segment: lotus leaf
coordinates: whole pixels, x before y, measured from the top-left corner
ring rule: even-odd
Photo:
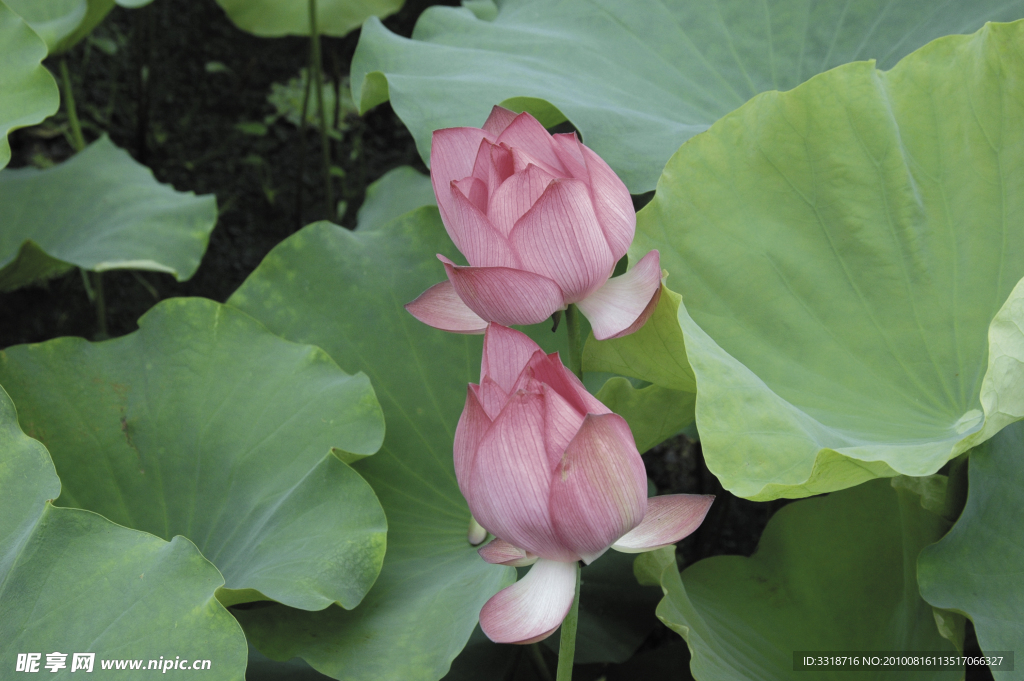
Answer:
[[[0,100],[0,170],[10,162],[11,152],[7,138],[8,133],[14,129],[38,123],[48,116],[56,112],[59,106],[59,94],[56,82],[41,62],[47,56],[46,46],[23,19],[0,0],[0,92],[4,93]]]
[[[192,192],[177,192],[170,186],[157,183],[151,171],[134,160],[104,136],[66,162],[45,170],[30,168],[5,170],[0,177],[0,204],[6,208],[0,218],[0,291],[10,290],[50,277],[76,266],[88,270],[135,269],[167,272],[180,281],[190,278],[198,267],[217,217],[216,198],[212,195],[195,196]]]
[[[654,200],[640,212],[631,259],[657,248],[673,285],[683,296],[677,313],[686,348],[647,357],[663,362],[665,373],[675,377],[686,353],[697,383],[696,419],[709,469],[736,495],[754,499],[804,496],[852,486],[872,477],[933,474],[946,462],[1024,415],[1024,285],[1024,231],[1016,228],[1024,211],[1024,101],[1017,94],[1024,75],[1024,22],[990,25],[971,36],[952,36],[932,42],[884,73],[865,62],[841,66],[786,93],[763,93],[682,147],[667,165]]]
[[[223,574],[227,585],[217,593],[224,604],[271,599],[308,609],[322,609],[335,602],[355,608],[377,577],[385,550],[386,519],[369,485],[345,463],[376,452],[384,434],[380,409],[365,374],[347,375],[321,350],[284,341],[238,310],[202,299],[165,300],[141,318],[138,332],[99,344],[68,337],[0,352],[0,379],[18,406],[22,428],[48,446],[65,485],[57,503],[96,511],[118,523],[169,539],[180,534],[192,540]]]
[[[923,551],[918,562],[918,573],[922,595],[934,606],[964,613],[972,619],[981,649],[990,652],[999,651],[1024,650],[1024,547],[1020,521],[1021,506],[1024,501],[1024,424],[1019,422],[1002,430],[990,440],[971,452],[969,462],[969,491],[966,505],[956,524],[942,540]],[[998,678],[1024,678],[1024,673],[1018,661],[1015,673],[999,671]]]
[[[505,0],[496,4],[475,0],[470,8],[431,7],[421,16],[410,40],[393,34],[374,18],[365,23],[352,65],[353,94],[363,112],[387,99],[412,133],[424,160],[429,159],[431,131],[439,128],[481,125],[493,104],[505,102],[534,110],[524,98],[531,98],[569,118],[635,194],[653,189],[662,167],[679,145],[761,91],[790,89],[818,73],[847,62],[875,58],[884,69],[935,37],[977,30],[986,21],[1007,21],[1024,17],[1024,1],[976,0],[969,3],[936,3],[929,0],[863,0],[856,2],[814,2],[810,0],[769,0],[755,4],[697,0]]]
[[[770,520],[753,557],[721,556],[702,560],[679,574],[672,556],[645,554],[646,572],[659,573],[665,595],[657,611],[659,618],[686,639],[691,651],[691,673],[700,681],[789,680],[802,675],[794,673],[793,651],[930,651],[955,655],[954,645],[940,636],[930,606],[921,599],[915,577],[917,557],[922,548],[942,535],[949,523],[923,508],[914,494],[895,491],[887,480],[877,480],[825,497],[800,501],[784,507]],[[873,679],[904,679],[908,672],[892,668],[872,672]],[[849,669],[819,672],[812,678],[826,680],[849,679]],[[929,680],[962,678],[962,671],[920,673]]]
[[[210,660],[210,669],[202,671],[203,677],[220,681],[243,681],[246,663],[246,642],[237,623],[213,595],[224,579],[187,539],[178,536],[168,543],[149,534],[121,527],[90,511],[55,507],[49,502],[60,493],[61,485],[45,447],[20,431],[14,406],[7,394],[0,388],[0,514],[0,656],[6,673],[13,673],[19,654],[39,654],[37,671],[46,672],[47,652],[64,652],[65,673],[73,670],[74,653],[94,653],[92,673],[99,673],[103,659],[142,659],[144,664],[175,651],[190,659]]]
[[[309,3],[304,0],[216,0],[236,27],[259,36],[270,37],[289,35],[310,35]],[[386,17],[401,9],[404,0],[317,0],[317,23],[319,32],[323,35],[341,37],[356,29],[369,17]]]

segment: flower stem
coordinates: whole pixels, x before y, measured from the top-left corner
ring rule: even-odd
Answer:
[[[72,134],[72,144],[76,152],[82,151],[86,145],[78,117],[71,81],[66,58],[60,59],[60,70],[64,92],[65,106]]]
[[[323,96],[323,84],[321,47],[317,24],[317,13],[316,0],[309,0],[311,52],[310,57],[311,76],[315,89],[321,138],[324,180],[325,184],[325,200],[330,218],[333,222],[338,222],[337,211],[334,201],[333,185],[330,173],[331,163],[330,148]]]
[[[583,380],[582,359],[582,350],[583,348],[580,329],[580,318],[578,309],[574,304],[570,304],[567,309],[565,315],[569,345],[569,368],[581,381]]]
[[[574,660],[579,604],[581,580],[581,570],[578,561],[576,567],[576,573],[575,594],[572,606],[568,615],[561,625],[561,633],[558,664],[557,668],[556,681],[571,681]]]

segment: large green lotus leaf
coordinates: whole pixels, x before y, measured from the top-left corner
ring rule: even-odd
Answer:
[[[941,541],[923,551],[918,562],[918,573],[922,595],[934,606],[963,613],[972,619],[981,649],[988,651],[1024,650],[1024,537],[1020,524],[1021,509],[1024,504],[1024,424],[1019,422],[1006,428],[971,453],[969,463],[969,491],[966,505],[957,523]],[[1024,678],[1024,671],[1018,662],[1016,674],[998,673],[999,678]]]
[[[309,3],[305,0],[216,0],[236,27],[259,36],[270,37],[289,35],[310,36]],[[369,17],[386,17],[401,9],[404,0],[317,0],[317,27],[320,34],[338,37],[344,36],[361,25]]]
[[[48,446],[65,486],[57,503],[95,511],[120,524],[167,538],[180,535],[190,538],[223,573],[227,586],[218,594],[225,604],[269,598],[304,609],[322,609],[335,602],[355,608],[378,575],[385,550],[386,518],[369,485],[339,457],[349,460],[374,453],[381,443],[384,428],[380,409],[366,375],[346,375],[322,350],[282,340],[236,309],[202,299],[169,299],[141,317],[139,332],[95,345],[75,337],[11,348],[0,354],[0,380],[19,407],[22,428]]]
[[[321,346],[346,369],[366,371],[378,393],[388,426],[382,452],[355,465],[376,491],[389,520],[388,551],[379,580],[360,607],[349,613],[335,607],[315,614],[275,606],[236,613],[251,640],[265,655],[282,660],[299,655],[328,676],[356,680],[398,679],[433,681],[443,676],[472,633],[485,600],[514,579],[514,569],[484,563],[466,540],[470,513],[455,480],[452,449],[454,431],[465,402],[467,383],[479,381],[481,337],[445,333],[417,322],[402,306],[445,277],[435,254],[459,258],[434,207],[423,207],[382,226],[351,232],[326,222],[310,225],[278,246],[229,300],[286,338]],[[537,325],[527,331],[549,351],[565,349],[565,332],[551,334],[549,325]]]
[[[787,93],[764,93],[680,148],[667,166],[653,201],[640,212],[631,258],[655,248],[683,300],[677,315],[686,343],[664,368],[675,372],[686,353],[698,386],[696,417],[708,466],[732,493],[754,499],[804,496],[848,487],[878,476],[924,476],[1024,415],[1024,285],[1024,230],[1019,229],[1024,209],[1024,22],[988,26],[972,36],[950,36],[927,45],[885,73],[864,62],[839,67]]]
[[[429,8],[419,19],[411,40],[395,35],[374,19],[365,24],[352,65],[353,93],[363,112],[387,99],[413,134],[424,161],[429,157],[431,132],[438,128],[482,125],[492,105],[508,100],[511,107],[535,110],[527,98],[542,101],[541,114],[555,108],[584,133],[585,141],[609,163],[634,194],[653,189],[664,164],[678,146],[761,91],[790,89],[816,74],[846,62],[875,58],[885,68],[935,37],[977,30],[985,21],[1006,21],[1024,17],[1024,1],[978,0],[968,3],[936,3],[929,0],[871,0],[855,2],[818,2],[810,0],[766,0],[755,5],[706,0],[505,0],[491,13],[444,7]]]
[[[665,597],[658,608],[658,617],[685,638],[691,650],[691,673],[700,681],[807,679],[849,679],[849,671],[793,672],[793,651],[933,651],[954,654],[955,648],[938,633],[931,607],[920,598],[915,574],[920,549],[941,537],[949,522],[923,508],[914,494],[895,491],[887,480],[874,480],[852,489],[787,505],[770,520],[753,557],[721,556],[702,560],[679,574],[674,560],[657,555],[644,555],[648,571],[660,573]],[[920,673],[927,679],[962,679],[962,671]],[[905,670],[877,670],[872,679],[904,679]]]
[[[65,53],[95,28],[115,5],[115,0],[4,0],[13,10],[21,15],[44,41],[51,56]]]
[[[48,116],[56,112],[59,106],[59,94],[56,82],[48,70],[40,64],[47,54],[46,46],[21,17],[0,0],[0,90],[3,94],[0,98],[0,170],[9,163],[11,156],[7,135],[14,129],[38,123]]]
[[[102,659],[153,659],[178,654],[189,659],[207,659],[211,664],[202,676],[225,681],[243,681],[246,664],[246,641],[237,623],[213,595],[224,579],[187,539],[178,536],[169,543],[143,532],[127,529],[89,511],[54,507],[49,501],[60,493],[61,485],[45,447],[21,432],[13,404],[7,394],[0,388],[0,538],[0,655],[6,675],[14,673],[18,653],[41,653],[38,670],[46,674],[47,654],[55,651],[66,654],[64,674],[72,673],[73,653],[95,653],[93,672],[103,679]]]
[[[405,213],[423,206],[436,205],[436,200],[429,176],[423,174],[409,166],[401,166],[389,171],[367,187],[365,201],[358,211],[357,222],[357,229],[371,229],[382,226]]]
[[[597,398],[614,412],[626,419],[635,440],[638,450],[642,453],[679,433],[694,422],[695,395],[691,392],[672,390],[654,384],[637,389],[625,378],[615,377],[608,380],[596,394]]]
[[[0,177],[0,204],[6,208],[0,218],[0,291],[12,290],[75,266],[95,271],[118,269],[139,269],[170,273],[180,281],[190,278],[197,269],[218,216],[214,195],[197,196],[156,182],[150,170],[136,162],[104,136],[66,162],[45,170],[31,168],[7,170]]]

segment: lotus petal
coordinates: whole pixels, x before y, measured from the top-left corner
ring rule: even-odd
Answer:
[[[484,340],[480,375],[490,377],[506,392],[511,392],[521,372],[540,347],[525,334],[498,324],[491,324],[486,333]]]
[[[500,135],[517,117],[516,113],[498,105],[494,105],[488,118],[482,127],[487,132],[496,137]]]
[[[506,237],[511,233],[516,223],[536,202],[556,176],[533,164],[529,164],[524,171],[515,174],[507,179],[489,196],[487,214],[494,228]]]
[[[465,256],[472,267],[501,267],[520,268],[520,264],[504,235],[494,228],[486,214],[486,189],[482,181],[471,177],[460,182],[453,182],[450,190],[452,199],[450,219],[446,223],[446,228],[454,243]],[[460,187],[466,186],[477,199],[470,199]],[[483,206],[483,210],[476,204],[477,200]]]
[[[431,179],[443,222],[447,229],[452,211],[452,201],[450,187],[451,182],[462,179],[473,174],[476,157],[482,140],[486,139],[493,141],[489,133],[477,128],[462,127],[437,130],[433,133],[431,147],[433,161],[431,165]]]
[[[480,625],[486,635],[495,643],[512,643],[525,644],[543,640],[558,628],[568,613],[574,598],[577,565],[573,562],[563,562],[540,559],[523,579],[499,592],[486,603],[480,613]]]
[[[639,329],[653,313],[660,297],[661,287],[660,257],[658,250],[652,250],[631,269],[622,275],[611,279],[584,300],[579,301],[577,305],[590,322],[596,339],[603,340],[629,335]]]
[[[562,544],[574,550],[589,564],[606,551],[610,545],[641,523],[647,508],[647,482],[645,469],[625,420],[615,414],[587,415],[579,431],[566,450],[561,464],[553,476],[549,503],[552,523]]]
[[[554,174],[564,177],[568,174],[554,150],[551,136],[543,126],[529,113],[524,112],[518,115],[502,132],[496,140],[500,143],[504,143],[513,148],[521,150],[553,170]]]
[[[454,463],[456,475],[460,490],[465,498],[469,501],[471,487],[467,484],[470,479],[473,460],[480,441],[492,422],[478,398],[471,384],[467,390],[466,403],[457,425],[454,437]]]
[[[439,255],[445,265],[446,272],[457,294],[470,309],[482,318],[504,325],[524,325],[538,323],[545,320],[555,311],[564,307],[562,292],[555,282],[545,277],[531,272],[504,267],[460,267]]]
[[[471,334],[483,334],[487,327],[487,322],[470,309],[458,295],[450,281],[443,281],[431,287],[414,300],[404,306],[407,311],[420,321],[432,327],[451,332]]]
[[[626,553],[639,553],[674,544],[695,531],[703,521],[714,499],[713,495],[676,494],[659,496],[648,499],[647,510],[643,520],[638,526],[618,539],[611,548]]]
[[[517,222],[510,235],[510,241],[513,249],[524,263],[528,263],[531,270],[556,282],[564,294],[566,302],[576,302],[584,299],[606,282],[616,262],[604,237],[594,210],[587,185],[581,181],[557,179],[551,183],[529,211]]]
[[[479,554],[487,563],[508,565],[515,567],[524,567],[537,562],[538,557],[503,540],[497,538],[478,550]]]

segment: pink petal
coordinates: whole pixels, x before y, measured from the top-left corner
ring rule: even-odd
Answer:
[[[497,138],[515,119],[517,114],[512,111],[495,104],[488,118],[482,127],[486,131]]]
[[[452,212],[446,226],[448,232],[456,246],[465,256],[471,265],[477,267],[518,267],[518,260],[512,250],[507,239],[493,227],[486,216],[461,190],[458,183],[452,183],[451,192],[452,203],[450,207]],[[475,178],[467,178],[464,184],[483,191],[483,183]],[[486,204],[485,191],[482,200]]]
[[[602,415],[588,415],[576,436],[566,449],[561,465],[555,472],[551,483],[550,504],[552,523],[562,544],[578,553],[588,564],[608,549],[611,544],[638,525],[644,517],[647,501],[647,486],[645,469],[628,426],[623,418],[610,412]]]
[[[545,410],[545,442],[551,469],[555,469],[560,462],[568,446],[579,430],[585,418],[585,414],[581,413],[549,386],[544,386]]]
[[[519,149],[535,159],[555,170],[555,174],[565,178],[568,174],[554,150],[551,136],[543,126],[529,113],[523,112],[517,116],[502,132],[497,138],[497,142],[506,144],[513,149]]]
[[[493,141],[494,137],[482,129],[464,127],[437,130],[433,132],[430,161],[431,179],[443,222],[447,226],[450,218],[452,202],[450,188],[451,182],[462,179],[473,174],[473,168],[481,141],[485,139]]]
[[[563,365],[557,352],[541,357],[533,357],[530,362],[529,371],[531,376],[549,386],[570,403],[582,416],[588,413],[601,414],[611,412],[608,408],[590,394],[576,376]]]
[[[493,534],[534,554],[554,560],[572,561],[579,557],[559,543],[548,512],[548,500],[551,488],[552,468],[548,460],[544,439],[544,399],[542,394],[519,391],[512,395],[479,444],[472,468],[470,507],[477,520]]]
[[[503,182],[489,197],[488,202],[487,214],[495,228],[506,237],[510,234],[517,221],[530,209],[543,193],[555,176],[530,163],[523,172],[516,173]]]
[[[464,497],[469,501],[471,489],[470,481],[473,461],[479,444],[492,422],[477,397],[471,383],[468,389],[464,408],[457,425],[454,437],[454,464],[457,481]]]
[[[590,174],[581,150],[582,145],[578,141],[575,133],[561,133],[552,136],[554,151],[572,178],[582,180],[590,184]]]
[[[530,361],[531,357],[542,348],[525,334],[498,324],[491,324],[485,333],[481,366],[481,376],[493,379],[506,393],[511,392],[519,376]]]
[[[679,494],[659,496],[648,499],[647,511],[640,525],[621,537],[612,545],[613,549],[627,553],[643,552],[674,544],[690,534],[698,528],[704,519],[714,499],[714,495],[700,495]]]
[[[479,385],[470,384],[470,389],[474,394],[490,421],[496,418],[507,400],[508,395],[507,391],[503,390],[494,380],[489,377],[484,377]]]
[[[636,215],[630,194],[624,184],[605,162],[594,152],[580,143],[580,145],[590,176],[589,184],[596,213],[616,263],[626,253],[634,238],[636,226]]]
[[[473,169],[473,177],[479,180],[484,184],[487,196],[491,194],[513,172],[513,163],[511,154],[507,148],[493,144],[485,138],[480,144]],[[486,199],[481,209],[486,214]]]
[[[495,643],[512,643],[525,644],[543,640],[556,630],[568,614],[574,599],[577,566],[575,562],[563,562],[540,559],[523,579],[499,592],[486,603],[480,613],[480,625],[485,634]]]
[[[481,213],[486,214],[488,198],[487,184],[476,177],[471,176],[459,180],[453,181],[453,192],[456,187],[463,197],[467,198],[472,205],[478,209]],[[487,144],[486,140],[483,144]]]
[[[420,321],[433,327],[450,332],[472,334],[483,334],[487,327],[487,323],[469,308],[456,293],[451,281],[444,281],[430,288],[413,301],[405,305],[405,309]]]
[[[658,250],[652,250],[631,269],[620,276],[610,279],[601,287],[576,304],[590,322],[596,339],[603,340],[624,336],[634,332],[643,326],[654,310],[660,297],[661,287],[660,257]]]
[[[558,179],[552,182],[533,206],[516,224],[510,235],[510,242],[525,268],[549,278],[559,285],[567,303],[581,301],[606,282],[614,267],[615,262],[596,218],[587,186],[582,181]]]
[[[561,170],[533,156],[521,148],[515,147],[509,147],[511,156],[513,171],[515,173],[523,172],[531,165],[538,167],[555,177],[562,178],[568,178],[567,174]],[[502,143],[503,147],[507,145]]]
[[[562,293],[555,281],[528,271],[504,267],[460,267],[440,256],[445,265],[447,275],[459,296],[471,310],[484,319],[503,325],[524,325],[538,323],[547,319],[556,310],[565,308]]]
[[[479,555],[487,562],[493,564],[502,564],[517,567],[523,567],[531,565],[537,561],[538,557],[503,540],[497,538],[478,550]]]

